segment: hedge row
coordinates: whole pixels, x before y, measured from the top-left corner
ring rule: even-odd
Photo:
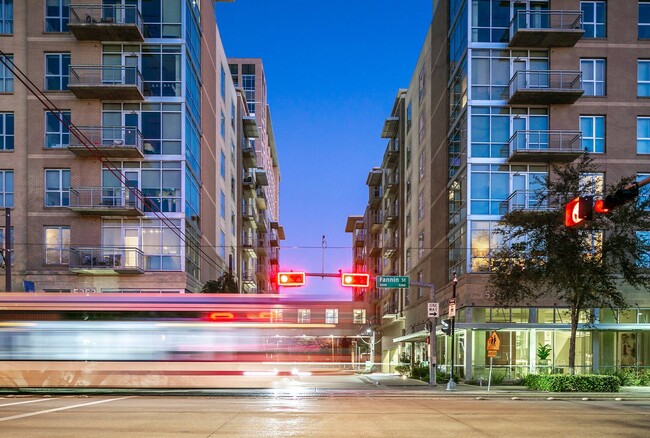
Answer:
[[[579,374],[575,375],[558,374],[543,375],[530,374],[525,377],[523,382],[525,386],[531,389],[555,392],[618,392],[620,387],[620,381],[616,376],[608,375]]]

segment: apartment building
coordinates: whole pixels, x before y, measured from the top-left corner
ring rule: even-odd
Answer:
[[[244,133],[242,144],[242,156],[243,160],[241,169],[242,181],[241,211],[242,223],[240,235],[243,254],[241,264],[241,282],[244,293],[278,293],[277,278],[280,241],[285,239],[284,230],[279,221],[279,195],[280,171],[270,109],[267,100],[267,89],[262,60],[258,58],[229,58],[228,63],[233,82],[240,92]]]
[[[23,290],[23,281],[32,282],[36,290],[109,292],[114,291],[194,292],[229,268],[231,258],[237,261],[239,137],[237,130],[237,96],[217,29],[213,1],[160,0],[86,1],[80,4],[66,0],[0,1],[0,48],[52,103],[55,112],[50,111],[3,65],[0,108],[3,130],[0,152],[0,207],[10,207],[13,230],[12,290]]]
[[[540,187],[540,177],[548,176],[552,165],[572,162],[586,149],[591,152],[600,171],[583,177],[596,195],[603,195],[604,186],[625,177],[645,178],[650,172],[650,152],[648,148],[650,60],[650,1],[523,0],[506,2],[498,0],[435,0],[432,23],[404,100],[405,113],[397,114],[399,130],[405,134],[400,147],[400,216],[403,239],[397,273],[425,283],[434,284],[443,319],[448,318],[448,304],[453,292],[452,279],[457,275],[455,367],[464,379],[480,378],[489,364],[485,345],[490,332],[497,329],[502,343],[493,364],[514,379],[540,367],[568,371],[569,321],[567,308],[560,302],[546,299],[509,308],[500,308],[484,287],[490,270],[490,252],[498,246],[492,233],[502,215],[514,208],[528,208],[527,194]],[[650,361],[650,296],[644,291],[622,290],[633,307],[626,309],[593,309],[593,324],[582,318],[576,343],[576,371],[583,372],[630,367],[637,369]],[[392,371],[396,356],[405,351],[415,362],[428,360],[426,291],[411,286],[396,303],[401,336],[382,330],[383,366]],[[438,320],[437,363],[446,369],[451,362],[451,339],[442,334]],[[551,360],[541,365],[535,353],[539,344],[551,346]],[[381,169],[384,180],[392,171],[384,160]]]

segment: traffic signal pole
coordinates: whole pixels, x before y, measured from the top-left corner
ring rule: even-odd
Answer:
[[[429,318],[427,326],[429,327],[429,337],[430,341],[429,346],[429,385],[433,387],[437,386],[437,346],[436,333],[437,317],[434,316]],[[411,280],[410,285],[420,287],[428,287],[430,290],[430,294],[431,302],[435,302],[435,285],[432,283],[425,283]]]

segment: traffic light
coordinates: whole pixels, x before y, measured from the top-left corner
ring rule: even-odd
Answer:
[[[277,277],[279,287],[280,286],[305,286],[305,272],[278,272]]]
[[[614,195],[608,195],[602,200],[596,201],[594,208],[597,213],[607,213],[616,207],[621,206],[633,200],[637,197],[639,192],[637,184],[633,184],[617,190]]]
[[[341,282],[343,286],[350,287],[369,287],[369,274],[359,273],[343,273],[341,277]]]
[[[566,204],[565,211],[565,224],[568,228],[579,224],[587,220],[591,220],[593,215],[593,196],[579,196]]]
[[[446,320],[441,320],[441,329],[445,335],[450,336],[451,334],[451,320],[449,319],[444,319]]]

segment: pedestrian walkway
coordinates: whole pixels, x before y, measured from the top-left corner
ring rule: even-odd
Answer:
[[[393,389],[402,389],[406,391],[412,391],[434,393],[438,395],[478,397],[486,396],[493,397],[548,398],[572,398],[607,399],[622,398],[627,400],[632,399],[650,399],[650,386],[640,387],[622,387],[618,393],[591,392],[587,393],[579,392],[551,392],[531,390],[524,386],[503,384],[497,385],[491,385],[488,392],[487,382],[482,386],[472,385],[458,382],[454,390],[447,390],[447,383],[443,382],[434,387],[430,387],[428,383],[394,374],[372,373],[363,376],[368,383],[373,382],[378,388]]]

